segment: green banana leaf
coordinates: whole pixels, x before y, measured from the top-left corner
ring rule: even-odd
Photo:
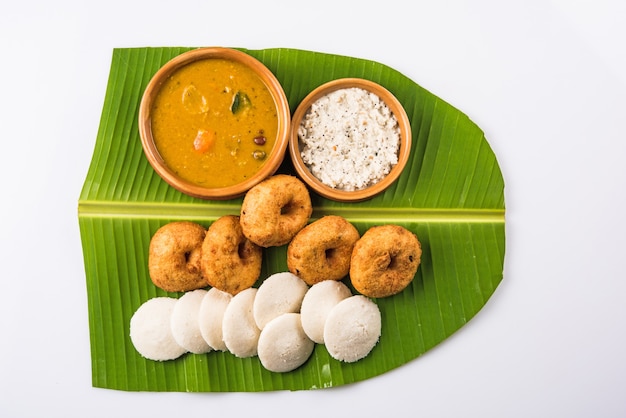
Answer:
[[[405,107],[412,125],[413,147],[407,167],[397,182],[384,193],[366,202],[343,204],[312,195],[315,219],[327,214],[339,214],[353,223],[362,234],[373,225],[392,223],[403,225],[417,234],[423,246],[422,263],[411,285],[398,295],[374,300],[382,314],[382,337],[368,357],[352,364],[332,359],[323,345],[316,344],[312,357],[303,366],[289,373],[273,373],[264,369],[257,357],[240,359],[227,352],[213,352],[201,355],[187,354],[174,361],[156,362],[141,358],[129,339],[129,320],[140,304],[156,296],[181,297],[155,288],[147,273],[147,257],[150,238],[161,225],[174,220],[191,220],[207,226],[221,215],[239,213],[241,198],[227,201],[204,201],[187,196],[171,188],[154,172],[144,156],[138,133],[138,109],[142,93],[153,74],[168,60],[193,48],[131,48],[114,50],[99,130],[91,163],[79,198],[78,213],[86,276],[92,367],[92,385],[98,387],[132,391],[180,391],[199,392],[299,390],[333,387],[369,379],[414,360],[461,328],[485,305],[502,279],[505,248],[504,180],[496,158],[483,133],[466,115],[387,65],[362,59],[293,49],[242,50],[259,59],[276,75],[286,91],[292,113],[306,94],[324,82],[341,77],[359,77],[377,81],[393,93]],[[276,247],[265,251],[261,280],[274,272],[286,271],[286,247]],[[288,155],[278,172],[294,173]]]

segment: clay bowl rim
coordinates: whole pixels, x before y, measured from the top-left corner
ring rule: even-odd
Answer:
[[[202,47],[185,52],[173,58],[163,65],[153,76],[144,90],[139,109],[139,132],[144,153],[150,164],[160,177],[170,185],[179,191],[190,196],[210,200],[223,200],[232,199],[243,196],[248,190],[263,180],[274,174],[282,163],[288,147],[291,117],[288,101],[282,86],[274,74],[260,61],[254,57],[242,51],[236,49],[223,47]],[[178,69],[195,61],[215,58],[233,60],[244,64],[253,69],[267,87],[275,102],[278,118],[277,138],[273,148],[266,161],[258,172],[248,179],[240,183],[226,187],[210,188],[200,186],[181,178],[171,169],[167,165],[159,153],[153,139],[151,127],[151,108],[154,100],[165,80]]]
[[[289,145],[289,152],[295,169],[299,177],[317,193],[326,198],[340,202],[357,202],[367,200],[383,192],[396,181],[406,166],[411,149],[412,139],[411,125],[406,111],[398,99],[389,90],[377,83],[366,79],[350,77],[333,80],[323,84],[314,89],[301,101],[292,117]],[[377,183],[364,189],[352,191],[347,191],[335,189],[321,182],[307,167],[302,160],[300,152],[300,141],[298,135],[298,130],[301,120],[314,102],[320,98],[334,91],[353,87],[362,88],[375,94],[384,101],[398,120],[401,138],[398,153],[398,162],[390,171],[388,175]]]

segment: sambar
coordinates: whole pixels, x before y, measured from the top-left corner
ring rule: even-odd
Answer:
[[[277,107],[267,87],[254,71],[240,62],[215,58],[195,61],[176,70],[162,85],[153,102],[151,112],[151,127],[155,145],[166,165],[180,177],[199,186],[217,188],[238,184],[254,175],[265,162],[276,141],[278,125]]]
[[[220,47],[203,47],[190,50],[174,57],[161,66],[147,84],[139,106],[138,125],[142,148],[149,163],[163,180],[179,191],[193,197],[214,200],[226,200],[243,196],[249,189],[275,173],[283,162],[288,143],[291,120],[289,102],[279,81],[269,68],[252,54],[236,49]],[[213,62],[230,67],[228,76],[220,88],[216,78],[210,83],[212,75],[206,70],[193,70],[194,64],[202,61]],[[258,78],[250,77],[250,84],[239,84],[240,78],[235,67],[246,68]],[[250,123],[264,106],[268,109],[265,114],[272,122]],[[198,78],[175,81],[176,77],[183,75],[188,71],[197,71]],[[171,95],[169,101],[156,96],[169,90]],[[220,151],[220,147],[228,143],[232,144],[228,152]],[[155,132],[162,141],[160,150],[156,145]],[[236,127],[240,130],[227,132],[221,129]],[[248,122],[248,128],[241,129],[245,118]],[[220,152],[226,158],[218,164]],[[154,112],[162,115],[155,118]],[[189,168],[195,164],[195,171]],[[241,175],[232,176],[236,172]]]

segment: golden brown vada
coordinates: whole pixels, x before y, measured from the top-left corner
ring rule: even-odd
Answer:
[[[357,229],[343,217],[334,215],[327,215],[311,223],[298,232],[289,244],[287,251],[287,263],[289,271],[298,276],[305,282],[310,285],[326,280],[340,280],[348,274],[350,269],[351,255],[355,244],[359,239],[360,235]]]
[[[227,215],[219,218],[209,226],[202,247],[201,268],[205,279],[209,285],[227,293],[234,295],[252,286],[260,276],[262,260],[262,248],[246,238],[243,234],[239,216]]]
[[[292,175],[279,174],[271,177],[256,185],[246,193],[241,207],[240,218],[243,234],[251,241],[262,247],[280,246],[286,244],[307,224],[312,212],[311,200],[308,190],[302,181]]]
[[[207,231],[204,227],[196,223],[185,221],[178,221],[166,224],[159,228],[152,237],[149,246],[148,265],[150,278],[157,287],[169,292],[183,292],[193,290],[207,286],[207,283],[202,274],[201,267],[201,248]]]
[[[369,228],[356,243],[353,249],[349,274],[353,286],[360,294],[373,298],[378,298],[390,296],[398,293],[405,289],[412,281],[420,263],[422,251],[420,242],[415,234],[403,227],[396,225],[383,225]]]

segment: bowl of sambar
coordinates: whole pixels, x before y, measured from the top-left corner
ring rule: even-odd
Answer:
[[[284,159],[289,140],[290,122],[290,110],[283,88],[272,72],[262,63],[250,55],[235,49],[216,47],[193,49],[170,60],[155,73],[144,91],[139,110],[139,129],[143,150],[151,166],[168,184],[183,193],[203,199],[224,200],[239,197],[262,180],[274,174]]]

